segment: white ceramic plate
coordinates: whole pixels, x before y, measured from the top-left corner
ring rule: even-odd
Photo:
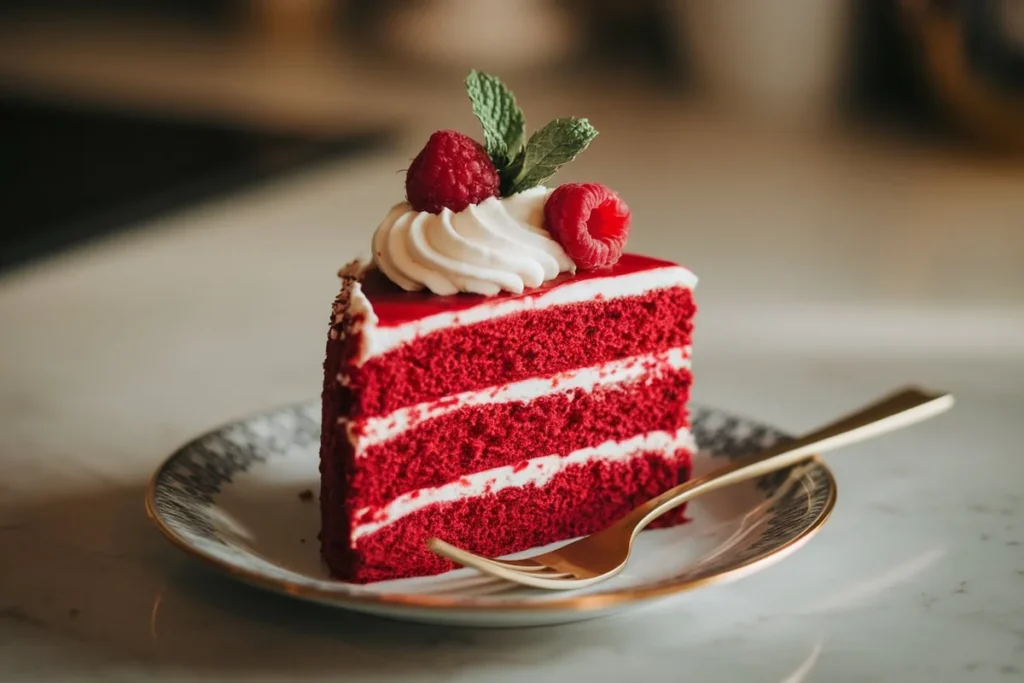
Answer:
[[[836,484],[829,470],[819,462],[712,493],[693,501],[687,511],[692,521],[679,527],[642,532],[626,571],[610,580],[581,591],[551,592],[519,588],[493,593],[493,586],[468,569],[433,577],[398,580],[363,586],[331,580],[319,559],[318,464],[320,404],[313,402],[277,409],[220,428],[191,442],[169,458],[154,474],[147,496],[147,511],[159,529],[179,548],[243,581],[284,594],[356,611],[423,622],[485,626],[539,625],[581,620],[605,615],[712,582],[735,579],[760,569],[796,550],[826,521],[836,501]],[[697,406],[692,409],[692,427],[700,449],[693,463],[697,474],[787,437],[777,430],[724,411]]]

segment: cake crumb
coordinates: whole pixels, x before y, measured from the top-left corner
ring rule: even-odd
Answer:
[[[314,494],[312,490],[307,488],[299,492],[298,497],[302,502],[311,502],[314,498]]]

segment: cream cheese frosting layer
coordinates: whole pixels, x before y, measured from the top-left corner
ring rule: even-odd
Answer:
[[[608,462],[626,462],[644,453],[660,451],[668,455],[684,450],[691,453],[696,452],[696,445],[690,430],[685,427],[675,431],[656,431],[638,435],[622,441],[608,441],[597,446],[577,450],[567,455],[556,454],[534,458],[524,462],[483,471],[462,477],[458,480],[436,487],[420,489],[402,495],[382,507],[358,509],[353,517],[357,522],[352,531],[353,541],[376,532],[401,519],[436,503],[446,503],[497,492],[507,488],[531,485],[542,487],[548,484],[556,475],[570,467],[597,461]]]
[[[358,281],[352,281],[343,286],[349,287],[350,312],[359,314],[358,330],[361,334],[361,346],[354,361],[358,366],[372,358],[432,332],[486,321],[526,311],[537,311],[556,306],[592,300],[600,296],[607,300],[642,295],[657,290],[678,287],[693,289],[697,283],[697,277],[689,270],[681,266],[667,266],[610,277],[598,277],[569,283],[540,291],[536,294],[506,299],[485,300],[481,305],[455,312],[439,313],[395,326],[379,327],[379,320]],[[336,316],[336,323],[342,323],[340,316]]]
[[[537,187],[505,198],[491,197],[456,213],[446,208],[439,213],[414,210],[407,201],[392,208],[373,236],[372,244],[374,261],[387,278],[407,291],[417,291],[425,288],[438,295],[450,295],[465,292],[491,296],[503,291],[519,294],[527,288],[537,287],[564,272],[575,273],[575,264],[544,228],[544,205],[550,192],[546,187]]]
[[[529,401],[543,396],[577,390],[591,393],[597,387],[618,385],[644,378],[655,378],[666,372],[690,367],[690,347],[678,347],[655,353],[636,356],[560,373],[553,376],[534,378],[477,391],[471,391],[399,409],[389,414],[348,424],[348,436],[357,457],[364,455],[369,448],[395,437],[431,419],[468,407],[517,401]],[[343,418],[339,418],[339,425],[348,421]]]

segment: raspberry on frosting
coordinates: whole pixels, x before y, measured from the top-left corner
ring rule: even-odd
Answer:
[[[458,212],[485,199],[499,194],[499,178],[498,173],[486,150],[474,140],[456,131],[442,130],[434,133],[409,167],[406,177],[406,198],[415,210],[439,213],[445,208]]]
[[[587,270],[607,267],[615,264],[620,258],[629,233],[630,223],[630,212],[628,207],[613,190],[597,183],[562,184],[552,192],[545,205],[545,221],[547,230],[560,244],[579,269]]]

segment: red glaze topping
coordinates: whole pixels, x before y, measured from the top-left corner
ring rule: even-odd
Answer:
[[[416,292],[406,292],[390,281],[377,270],[370,271],[362,282],[363,292],[370,301],[379,319],[379,327],[390,327],[417,320],[436,314],[462,311],[482,305],[492,305],[506,300],[534,296],[565,285],[592,279],[617,277],[638,272],[676,266],[673,262],[635,254],[624,254],[613,267],[561,275],[537,288],[529,289],[520,294],[503,293],[488,297],[464,293],[448,296],[438,296],[427,290]]]

